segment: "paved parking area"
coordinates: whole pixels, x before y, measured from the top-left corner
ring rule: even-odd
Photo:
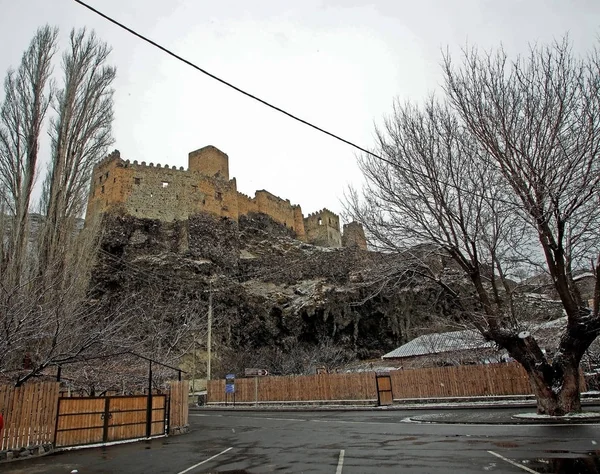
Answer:
[[[270,472],[347,474],[370,473],[447,473],[600,472],[596,450],[600,441],[600,426],[596,424],[550,426],[546,425],[444,424],[411,422],[410,418],[442,413],[438,411],[422,411],[272,412],[252,412],[207,410],[192,412],[190,417],[192,432],[187,435],[109,447],[79,450],[27,461],[3,465],[0,470],[12,474],[69,473],[76,469],[80,473],[168,473],[172,474],[203,473],[266,473]],[[490,411],[471,410],[468,414],[481,417]],[[510,411],[493,411],[497,415],[510,416]]]

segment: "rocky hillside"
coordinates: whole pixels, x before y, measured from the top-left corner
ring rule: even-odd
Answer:
[[[197,215],[185,222],[168,223],[115,215],[106,216],[98,263],[93,275],[92,296],[104,302],[107,311],[127,306],[139,313],[139,327],[132,329],[132,338],[138,338],[148,351],[178,355],[199,340],[205,340],[208,303],[212,295],[214,330],[213,340],[222,371],[257,365],[282,373],[296,373],[308,371],[316,365],[337,365],[349,360],[377,357],[415,336],[415,329],[426,325],[432,313],[448,311],[438,289],[421,284],[418,293],[411,290],[414,281],[401,281],[407,277],[394,275],[387,256],[351,248],[333,249],[313,246],[293,239],[290,230],[276,223],[266,216],[258,214],[241,219],[239,223],[206,215]]]

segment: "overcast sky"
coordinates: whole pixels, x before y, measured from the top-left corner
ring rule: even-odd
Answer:
[[[568,32],[577,51],[585,52],[600,36],[600,2],[596,0],[372,0],[230,0],[90,0],[86,2],[227,81],[368,149],[373,146],[373,128],[390,109],[393,99],[420,101],[441,86],[440,49],[458,50],[467,43],[485,48],[495,47],[502,43],[511,55],[526,51],[530,43],[546,43]],[[230,155],[230,176],[237,178],[238,190],[250,195],[263,188],[302,207],[305,215],[325,207],[339,213],[346,185],[360,183],[355,150],[243,96],[179,62],[115,26],[71,0],[0,0],[0,72],[17,65],[36,28],[46,23],[60,27],[63,45],[71,28],[89,27],[113,47],[111,62],[117,66],[114,136],[122,158],[187,167],[187,152],[212,144]]]

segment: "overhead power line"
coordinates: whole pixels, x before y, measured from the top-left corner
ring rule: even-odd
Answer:
[[[162,51],[170,56],[202,73],[228,87],[288,117],[314,129],[348,145],[370,156],[402,171],[414,174],[476,197],[487,198],[486,194],[464,188],[454,183],[442,180],[420,171],[415,168],[409,168],[362,147],[351,141],[339,136],[293,114],[255,95],[250,93],[211,73],[138,32],[80,0],[73,0],[77,3],[103,18]],[[497,200],[509,204],[513,202],[504,199]]]
[[[112,18],[80,0],[75,0],[75,2],[85,7],[91,11],[162,51],[180,61],[190,66],[200,72],[244,95],[299,122],[353,147],[361,151],[391,164],[388,160],[352,142],[322,128],[258,97],[211,73],[154,41]]]

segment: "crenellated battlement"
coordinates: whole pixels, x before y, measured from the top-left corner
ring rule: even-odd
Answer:
[[[131,161],[129,160],[122,160],[116,165],[124,168],[137,168],[139,169],[148,168],[165,169],[175,171],[185,172],[189,172],[190,170],[185,168],[182,166],[178,167],[176,166],[162,165],[159,163],[155,164],[151,162],[147,164],[144,160],[140,163],[136,160]]]
[[[168,221],[187,220],[189,216],[200,213],[208,213],[237,220],[242,216],[251,213],[263,213],[295,232],[298,239],[321,246],[338,247],[342,245],[338,215],[326,208],[304,217],[300,206],[264,190],[256,190],[254,198],[238,191],[236,178],[229,179],[228,166],[228,155],[213,146],[207,146],[189,153],[189,168],[172,166],[153,162],[123,160],[118,150],[114,150],[96,165],[93,172],[88,203],[87,217],[113,209],[128,213],[136,217]]]

